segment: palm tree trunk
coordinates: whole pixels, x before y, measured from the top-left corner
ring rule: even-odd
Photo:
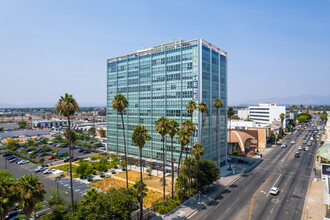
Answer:
[[[200,144],[203,145],[202,141],[202,137],[203,123],[203,113],[201,113],[201,122],[202,120],[201,126],[201,130],[200,135],[201,133],[200,138]]]
[[[142,150],[140,147],[140,220],[143,220],[143,185],[142,170]]]
[[[165,137],[163,137],[163,206],[165,206],[165,169],[166,171],[165,166]]]
[[[70,115],[68,118],[68,124],[69,134],[68,136],[69,140],[68,138],[69,155],[70,171],[70,184],[71,190],[70,188],[71,194],[71,202],[72,216],[74,216],[74,200],[73,193],[73,189],[72,172],[73,174],[72,167],[72,160],[71,156],[72,158],[71,141],[71,132]]]
[[[173,152],[173,136],[171,139],[171,158],[172,174],[172,189],[171,187],[172,195],[172,200],[174,197],[174,160],[173,155],[174,157]]]
[[[218,143],[218,125],[219,123],[218,119],[219,121],[218,117],[219,113],[219,109],[217,109],[216,125],[216,160],[217,166],[219,166],[219,162],[218,159],[219,161],[218,154],[218,146],[219,148]]]
[[[181,145],[180,156],[179,155],[178,168],[178,172],[177,170],[178,175],[176,176],[179,176],[180,168],[181,160],[184,146]]]
[[[127,191],[129,190],[128,183],[128,177],[127,162],[127,155],[126,146],[125,131],[124,121],[123,117],[123,113],[121,111],[121,115],[123,130],[124,146],[125,162],[126,178],[126,185]],[[142,165],[142,162],[141,163]]]
[[[191,137],[191,150],[193,146],[195,144],[193,143],[193,133]],[[193,122],[193,110],[191,114],[191,122]],[[187,153],[186,153],[186,158],[187,158]],[[188,152],[186,151],[186,152]]]

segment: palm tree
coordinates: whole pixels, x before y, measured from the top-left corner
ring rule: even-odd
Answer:
[[[219,166],[218,149],[219,151],[218,140],[218,128],[220,123],[219,119],[220,109],[221,108],[223,104],[222,100],[221,100],[217,98],[216,98],[213,103],[213,106],[217,109],[216,126],[216,150],[217,166]]]
[[[163,148],[163,204],[165,207],[165,176],[166,172],[165,167],[165,157],[166,159],[165,152],[165,137],[168,132],[168,128],[169,120],[165,117],[164,116],[155,121],[155,131],[156,131],[162,136]]]
[[[196,161],[199,161],[203,155],[204,155],[205,151],[202,145],[198,143],[196,143],[192,148],[192,155],[195,157]]]
[[[29,219],[35,207],[38,202],[42,202],[44,199],[44,194],[46,194],[46,191],[44,190],[44,186],[41,182],[38,177],[35,177],[31,174],[26,174],[18,180],[18,191],[20,196],[20,200],[19,204],[23,211],[26,216],[26,219]]]
[[[97,189],[93,188],[88,189],[90,190],[86,190],[86,194],[82,195],[84,199],[81,203],[82,203],[82,205],[92,204],[96,202],[99,198],[100,197],[100,193]]]
[[[195,158],[197,162],[200,160],[203,155],[204,155],[205,151],[202,145],[198,143],[196,143],[192,148],[192,154]],[[198,180],[196,177],[196,191],[197,193],[198,185]]]
[[[179,142],[181,146],[179,159],[178,164],[177,176],[181,175],[180,174],[180,167],[182,156],[183,151],[184,147],[190,143],[190,134],[187,129],[184,129],[182,127],[178,133],[177,137],[178,141]]]
[[[191,156],[188,156],[183,162],[182,166],[184,174],[188,177],[189,188],[188,193],[188,197],[190,197],[191,187],[192,182],[192,178],[195,173],[197,164],[197,162],[195,158]]]
[[[138,125],[133,131],[131,138],[132,138],[132,142],[138,146],[139,147],[140,171],[140,194],[141,192],[140,199],[140,220],[144,219],[143,218],[143,188],[142,167],[142,149],[144,146],[146,142],[151,140],[151,136],[149,135],[148,130],[144,127],[146,126]]]
[[[68,133],[70,134],[71,132],[71,123],[70,119],[75,113],[79,108],[79,106],[75,99],[74,99],[72,95],[68,95],[68,93],[65,93],[65,96],[60,98],[56,105],[56,113],[63,116],[67,118],[68,122]],[[71,203],[72,215],[74,215],[74,204],[73,191],[72,172],[72,158],[71,139],[71,134],[70,136],[69,134],[68,144],[69,150],[69,154],[70,171],[70,176],[71,196]]]
[[[21,121],[23,122],[24,113],[21,113],[22,120]]]
[[[126,143],[125,134],[125,129],[123,115],[123,111],[127,108],[129,104],[125,96],[121,94],[117,94],[114,98],[112,102],[113,106],[113,109],[117,110],[117,112],[121,115],[123,132],[124,146],[125,161],[126,165],[125,164],[126,176],[126,186],[127,190],[129,190],[128,183],[128,177],[127,162],[128,164],[127,157]],[[117,147],[117,157],[118,155],[118,145]]]
[[[203,118],[204,113],[208,110],[208,106],[205,102],[201,102],[200,104],[199,102],[198,109],[201,113],[202,115],[201,114],[202,118],[201,133],[201,137],[200,141],[201,145],[203,143],[202,141],[203,135],[202,131],[204,123],[203,121],[204,117]]]
[[[184,121],[181,125],[181,126],[184,130],[185,129],[190,133],[192,139],[192,137],[192,136],[196,129],[195,125],[191,120],[188,120]],[[185,151],[186,153],[186,157],[187,159],[188,149],[187,147]],[[192,140],[191,138],[191,142],[193,142],[193,138]]]
[[[283,122],[285,118],[285,114],[283,113],[281,113],[279,117],[280,117],[281,121],[281,133],[283,136]]]
[[[186,106],[186,109],[189,110],[191,117],[191,122],[193,122],[193,112],[197,109],[197,105],[196,101],[192,100],[190,100]],[[193,135],[192,133],[191,144],[191,148],[193,145]]]
[[[178,130],[179,125],[177,121],[175,120],[170,120],[168,124],[168,133],[171,139],[171,162],[172,170],[171,174],[172,178],[172,190],[171,188],[172,194],[172,200],[174,196],[174,159],[173,152],[174,150],[173,145],[173,141],[174,137],[177,133],[179,129]]]
[[[16,189],[16,180],[14,176],[7,170],[0,170],[0,219],[5,219],[5,218],[8,213],[14,206],[18,200],[18,197]]]

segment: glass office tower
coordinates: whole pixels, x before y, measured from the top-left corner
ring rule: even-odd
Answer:
[[[193,137],[193,142],[202,144],[205,150],[204,159],[210,159],[222,166],[226,163],[227,149],[227,110],[227,53],[202,39],[187,41],[181,39],[165,43],[161,43],[150,48],[141,50],[135,53],[107,60],[107,150],[120,154],[124,153],[123,136],[121,118],[112,107],[112,101],[115,95],[119,93],[125,95],[129,103],[129,107],[124,112],[125,131],[128,156],[137,157],[139,153],[138,147],[132,144],[131,133],[138,124],[144,125],[150,132],[152,140],[146,143],[143,149],[143,158],[152,161],[162,161],[163,155],[161,136],[154,129],[155,121],[162,116],[176,120],[180,124],[191,117],[185,106],[190,100],[194,100],[198,103],[205,101],[210,109],[203,115],[203,129],[201,129],[202,123],[202,114],[195,110],[192,121],[196,124],[196,131]],[[220,111],[219,119],[220,123],[217,138],[216,125],[217,110],[212,106],[215,98],[221,99],[224,104]],[[166,160],[170,163],[171,147],[171,140],[167,134],[165,154]],[[174,161],[178,162],[180,147],[175,137],[174,150]],[[218,137],[218,159],[216,155],[216,141]],[[189,145],[187,151],[190,152],[191,143]]]

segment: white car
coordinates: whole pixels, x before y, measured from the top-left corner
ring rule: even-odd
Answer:
[[[313,140],[313,137],[311,137],[310,140]]]
[[[27,160],[22,160],[16,163],[19,165],[24,164],[26,164],[30,162]]]
[[[292,139],[291,144],[295,144],[295,141],[293,140]]]
[[[298,146],[298,150],[301,151],[302,150],[302,146]]]
[[[272,187],[269,193],[273,195],[277,195],[279,192],[279,188],[277,187]]]
[[[45,174],[49,174],[54,172],[56,170],[54,169],[48,169],[42,172]]]
[[[281,148],[286,148],[287,147],[286,144],[283,143],[281,146]]]
[[[307,147],[306,146],[305,151],[309,151],[310,149],[311,148]]]

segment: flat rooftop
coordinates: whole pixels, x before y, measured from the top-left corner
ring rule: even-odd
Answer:
[[[108,59],[107,62],[109,63],[117,61],[124,60],[128,58],[132,58],[140,56],[142,56],[154,53],[158,53],[163,51],[166,49],[174,49],[187,46],[196,45],[198,44],[198,39],[191,40],[187,41],[182,40],[184,39],[181,39],[177,40],[173,40],[169,42],[165,42],[157,44],[149,48],[139,50],[135,53],[130,54],[118,57]],[[210,49],[219,53],[224,56],[227,56],[227,52],[226,52],[221,49],[202,39],[200,39],[202,43],[203,46],[205,46]]]

